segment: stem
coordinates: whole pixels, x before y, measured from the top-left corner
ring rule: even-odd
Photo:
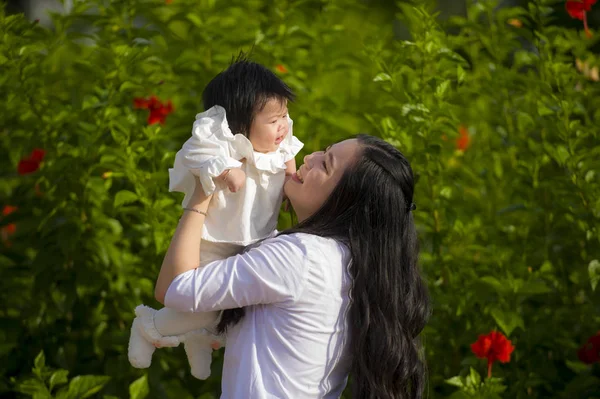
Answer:
[[[492,368],[493,362],[490,360],[488,360],[488,378],[491,378],[492,374]]]
[[[584,10],[583,12],[583,17],[584,27],[585,33],[588,38],[591,38],[592,36],[592,34],[589,29],[587,21],[587,14]]]

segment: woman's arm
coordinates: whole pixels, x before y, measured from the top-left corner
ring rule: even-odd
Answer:
[[[307,248],[312,245],[311,251],[318,251],[317,261],[322,262],[324,256],[314,247],[315,239],[302,238],[297,235],[285,235],[269,239],[244,253],[224,259],[214,261],[201,268],[196,268],[177,276],[168,288],[164,303],[167,307],[183,312],[203,312],[236,308],[262,304],[286,303],[295,302],[301,295],[306,284],[308,271],[314,268],[314,258],[309,256]]]
[[[199,267],[200,263],[200,244],[205,216],[196,212],[190,211],[184,211],[170,244],[161,267],[155,288],[155,297],[159,302],[164,304],[164,299],[167,291],[172,281],[179,275],[185,272]],[[206,196],[197,177],[195,177],[196,183],[194,192],[187,205],[188,208],[193,208],[203,212],[207,211],[212,195]]]

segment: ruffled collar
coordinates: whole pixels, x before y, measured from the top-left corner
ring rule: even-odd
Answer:
[[[245,158],[247,162],[253,165],[259,170],[275,173],[286,169],[286,161],[294,157],[297,152],[301,149],[303,145],[297,138],[293,137],[293,120],[288,116],[289,129],[288,133],[277,150],[269,153],[262,153],[254,151],[252,144],[248,138],[242,134],[233,134],[228,125],[225,109],[220,106],[216,105],[206,111],[196,116],[195,126],[199,125],[204,128],[207,128],[219,138],[228,142],[234,158],[239,159]]]

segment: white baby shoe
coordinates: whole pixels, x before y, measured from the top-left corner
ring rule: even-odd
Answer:
[[[154,322],[154,314],[158,311],[144,305],[140,305],[135,308],[136,317],[132,323],[128,352],[128,358],[132,366],[136,368],[148,368],[151,363],[153,353],[157,347],[176,347],[182,342],[181,337],[175,336],[162,336],[155,327]]]

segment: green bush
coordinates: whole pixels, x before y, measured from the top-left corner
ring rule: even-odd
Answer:
[[[134,307],[141,302],[154,306],[153,283],[180,213],[181,195],[168,192],[168,170],[201,107],[200,95],[205,84],[241,50],[252,51],[253,59],[273,68],[297,92],[298,100],[290,107],[296,134],[306,145],[304,154],[361,131],[381,135],[407,154],[417,175],[416,218],[420,232],[421,260],[435,305],[432,318],[423,335],[430,374],[429,397],[584,398],[600,397],[600,366],[581,363],[576,351],[600,329],[600,299],[596,287],[600,273],[600,88],[596,74],[600,59],[590,49],[598,40],[554,21],[565,12],[563,0],[535,0],[523,7],[499,8],[496,0],[470,3],[466,16],[453,17],[441,24],[425,1],[390,6],[383,2],[298,0],[104,1],[77,1],[68,15],[54,15],[52,31],[17,15],[0,14],[0,91],[5,99],[0,110],[0,204],[3,208],[0,277],[0,397],[13,397],[16,392],[36,397],[215,397],[219,395],[222,354],[216,356],[211,379],[202,382],[191,378],[182,348],[157,350],[150,370],[135,370],[127,362],[126,350]],[[487,364],[472,353],[469,345],[491,330],[503,331],[515,347],[509,363],[493,365],[493,379],[485,378]],[[174,105],[164,124],[148,124],[148,111],[134,108],[134,100],[154,96]],[[289,215],[281,213],[281,227],[290,226]],[[403,38],[400,27],[407,27],[411,37]],[[53,369],[48,369],[40,354],[42,350]],[[68,381],[66,372],[80,376]]]

